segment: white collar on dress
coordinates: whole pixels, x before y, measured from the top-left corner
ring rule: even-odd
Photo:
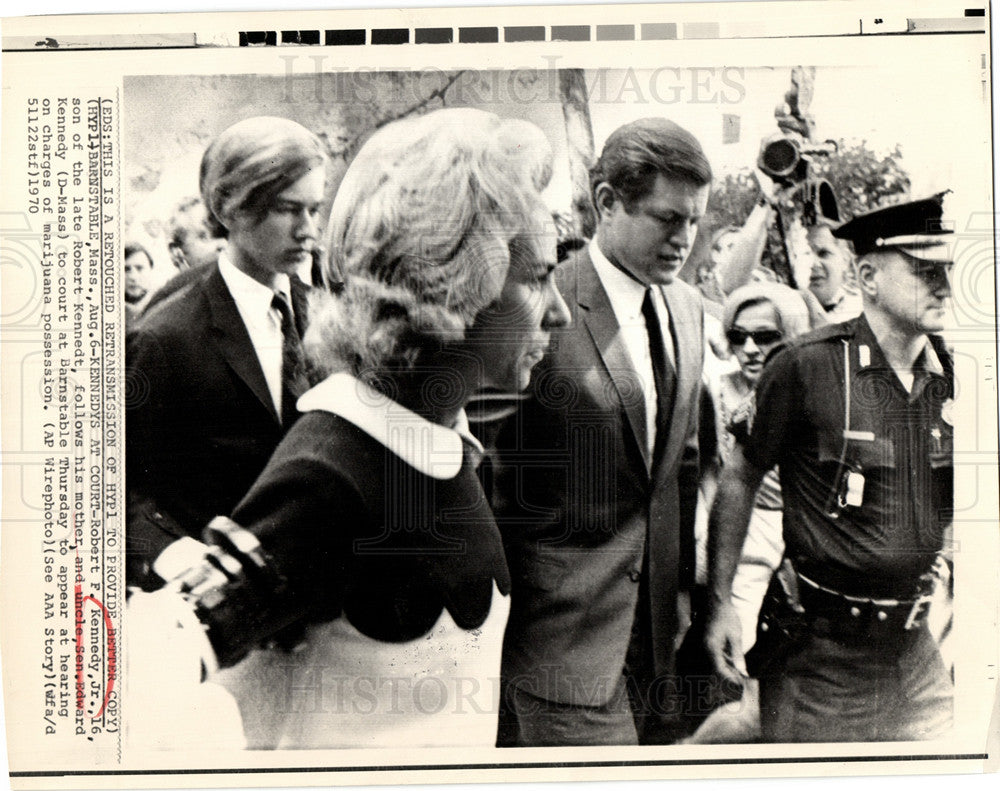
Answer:
[[[336,415],[352,423],[422,474],[440,480],[450,480],[459,474],[463,460],[463,439],[471,444],[480,454],[484,452],[481,444],[469,433],[467,415],[461,410],[454,429],[432,422],[397,403],[367,384],[345,372],[331,375],[301,396],[296,404],[299,412],[324,411]]]

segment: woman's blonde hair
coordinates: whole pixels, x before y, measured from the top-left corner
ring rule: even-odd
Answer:
[[[726,298],[723,309],[723,329],[726,333],[731,329],[740,311],[749,306],[764,303],[772,304],[776,312],[779,326],[786,342],[810,330],[810,314],[803,296],[797,291],[783,284],[768,282],[753,282],[736,289]]]
[[[305,349],[317,374],[345,369],[373,383],[406,374],[444,345],[461,340],[479,312],[498,299],[510,261],[509,243],[516,237],[540,238],[549,215],[539,195],[551,177],[551,148],[541,131],[529,122],[503,119],[491,113],[467,108],[441,110],[392,123],[376,132],[360,150],[339,187],[327,227],[324,278],[339,294],[320,293],[313,298]]]

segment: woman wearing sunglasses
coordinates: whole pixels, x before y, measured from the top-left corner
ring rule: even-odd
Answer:
[[[723,326],[728,346],[739,368],[720,376],[712,394],[715,409],[719,462],[724,465],[737,441],[748,432],[753,419],[754,389],[768,358],[789,341],[810,329],[809,312],[800,293],[782,284],[759,282],[737,288],[725,301],[723,315]],[[733,596],[743,624],[744,652],[752,646],[755,638],[758,611],[772,574],[782,558],[783,546],[781,529],[782,501],[777,469],[773,469],[766,476],[758,492],[749,530],[733,588]]]
[[[703,476],[702,495],[706,506],[710,506],[719,470],[724,466],[737,442],[748,432],[753,420],[755,386],[768,359],[788,342],[811,328],[811,323],[822,322],[810,308],[803,293],[774,282],[754,282],[735,289],[724,301],[722,325],[731,359],[706,365],[705,386],[712,403],[717,453]],[[782,503],[778,472],[776,467],[766,475],[758,491],[750,524],[733,584],[733,602],[742,624],[745,653],[755,642],[758,612],[772,576],[781,561],[784,549],[782,534]],[[759,739],[759,714],[756,703],[756,683],[751,680],[745,687],[742,700],[716,711],[688,741],[695,743],[744,742]]]

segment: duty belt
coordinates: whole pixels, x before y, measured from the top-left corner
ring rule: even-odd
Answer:
[[[798,590],[801,606],[812,622],[814,631],[827,632],[833,636],[848,636],[859,637],[877,632],[885,634],[898,631],[910,631],[922,625],[926,620],[934,592],[933,582],[922,586],[915,598],[902,600],[851,596],[826,587],[795,571],[800,584]]]

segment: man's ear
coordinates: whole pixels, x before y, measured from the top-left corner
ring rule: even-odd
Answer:
[[[616,190],[609,183],[601,181],[595,186],[593,196],[593,201],[599,217],[603,217],[610,213],[613,209],[615,204],[620,200]]]
[[[168,245],[168,249],[174,267],[179,270],[183,270],[188,268],[188,263],[185,255],[181,247],[173,242]]]
[[[866,295],[870,298],[876,297],[878,292],[878,285],[876,281],[876,275],[880,268],[871,256],[864,256],[855,261],[855,273],[858,286],[862,294]]]

